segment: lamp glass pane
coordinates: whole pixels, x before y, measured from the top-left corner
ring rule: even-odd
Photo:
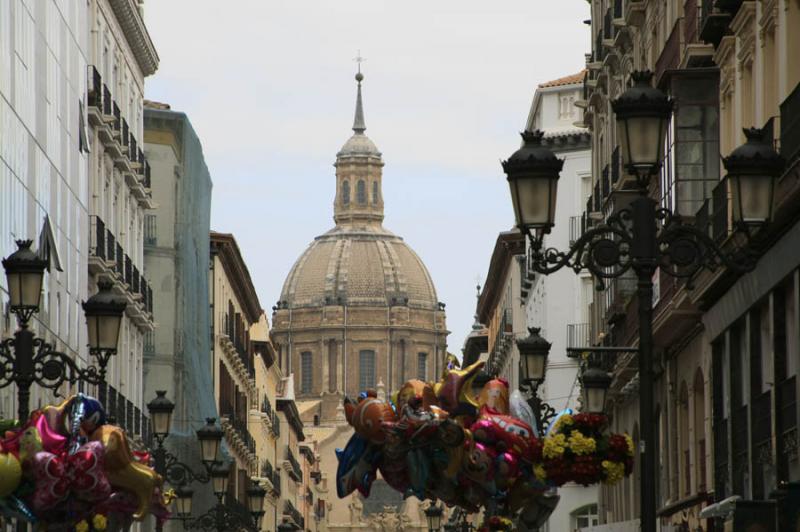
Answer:
[[[664,147],[663,142],[665,121],[657,117],[648,116],[630,117],[626,120],[628,131],[627,137],[629,161],[636,166],[652,166],[658,164],[663,158]]]
[[[429,520],[430,527],[434,530],[438,530],[440,528],[441,524],[442,517],[442,513],[443,512],[439,511],[435,513],[434,513],[430,519]]]
[[[264,497],[260,494],[253,493],[248,495],[248,504],[250,512],[253,513],[261,512],[263,509],[263,505]]]
[[[165,412],[158,412],[151,414],[151,419],[153,431],[155,434],[162,435],[168,435],[171,425],[171,413]]]
[[[202,460],[205,462],[213,462],[218,461],[218,455],[220,442],[215,439],[205,439],[200,442],[201,446],[201,450]]]
[[[228,477],[227,475],[215,474],[212,478],[212,486],[213,490],[216,495],[222,495],[227,491]]]
[[[772,179],[765,176],[741,175],[733,177],[732,190],[733,194],[734,220],[750,224],[765,222],[770,218],[773,198],[772,189]]]
[[[176,501],[177,511],[178,515],[186,516],[191,515],[192,509],[192,492],[186,492],[184,493],[180,493]]]
[[[96,318],[98,321],[98,341],[97,348],[107,350],[116,350],[118,345],[119,332],[122,319],[122,315],[101,315]]]
[[[21,282],[21,274],[17,273],[12,273],[6,272],[9,295],[9,305],[12,307],[18,307],[22,305]]]
[[[605,408],[605,403],[606,389],[602,388],[584,387],[584,406],[588,412],[595,413],[602,413]]]
[[[524,377],[528,380],[535,380],[539,381],[543,380],[545,371],[546,357],[539,354],[528,354],[523,356],[524,372]]]
[[[19,281],[20,291],[19,296],[21,300],[21,305],[26,307],[39,308],[43,277],[43,271],[41,272],[23,272],[19,274]]]
[[[509,182],[512,189],[512,199],[518,226],[534,228],[548,226],[551,220],[550,209],[551,198],[550,185],[552,180],[542,177],[530,177],[519,178]]]

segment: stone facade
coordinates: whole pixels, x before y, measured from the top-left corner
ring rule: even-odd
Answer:
[[[353,430],[345,423],[342,401],[345,396],[355,397],[366,388],[394,389],[410,378],[436,379],[446,355],[447,331],[443,304],[438,301],[433,283],[422,261],[405,242],[382,226],[384,201],[381,191],[383,162],[379,151],[366,135],[361,96],[361,73],[356,76],[359,83],[353,134],[336,156],[335,228],[316,238],[292,267],[273,313],[272,338],[283,373],[292,375],[297,404],[309,441],[315,445],[320,459],[316,485],[306,496],[314,501],[314,519],[320,530],[383,530],[383,523],[394,523],[392,530],[418,530],[425,526],[417,501],[389,497],[384,517],[376,518],[369,502],[354,493],[341,501],[335,494],[336,460],[334,449],[344,447]]]

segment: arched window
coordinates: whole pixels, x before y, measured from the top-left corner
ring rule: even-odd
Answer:
[[[419,352],[417,360],[417,377],[419,380],[426,381],[427,379],[427,353]]]
[[[577,509],[571,513],[571,519],[572,523],[571,528],[573,530],[579,530],[599,525],[599,517],[597,504],[589,504]]]
[[[346,180],[342,182],[341,193],[341,200],[343,205],[349,205],[350,201],[350,188],[349,181]]]
[[[301,393],[311,393],[313,384],[313,357],[311,352],[301,352]]]
[[[691,457],[689,433],[690,420],[689,419],[689,403],[688,390],[686,382],[682,380],[679,390],[679,457],[679,465],[678,469],[681,473],[679,480],[679,492],[684,495],[689,495],[691,490]]]
[[[366,185],[364,180],[359,180],[357,183],[357,202],[362,205],[367,203]]]
[[[359,353],[359,391],[363,391],[375,388],[375,352],[371,350],[361,350]]]
[[[693,390],[693,421],[695,448],[696,456],[697,486],[696,493],[705,492],[707,487],[706,482],[706,445],[705,422],[705,384],[703,374],[701,368],[697,368],[694,379]]]
[[[377,205],[378,201],[379,186],[377,181],[372,182],[372,203]]]

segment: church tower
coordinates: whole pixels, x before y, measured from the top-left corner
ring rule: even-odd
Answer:
[[[337,185],[334,206],[334,219],[337,224],[380,224],[383,220],[382,173],[383,161],[380,153],[375,145],[365,134],[366,128],[363,109],[361,84],[364,78],[360,71],[356,74],[357,88],[356,107],[352,135],[338,153],[335,164]]]

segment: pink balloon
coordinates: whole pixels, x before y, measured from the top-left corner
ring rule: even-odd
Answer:
[[[39,414],[32,421],[31,425],[36,427],[40,434],[43,447],[43,450],[52,453],[58,453],[64,450],[67,444],[67,437],[59,433],[56,428],[51,426],[48,422],[46,416]]]
[[[92,441],[81,446],[75,454],[69,455],[65,453],[55,454],[44,451],[36,453],[33,460],[33,470],[36,488],[29,501],[31,508],[36,512],[51,509],[72,493],[82,500],[92,502],[101,501],[110,495],[111,487],[103,469],[104,448],[100,442]]]

